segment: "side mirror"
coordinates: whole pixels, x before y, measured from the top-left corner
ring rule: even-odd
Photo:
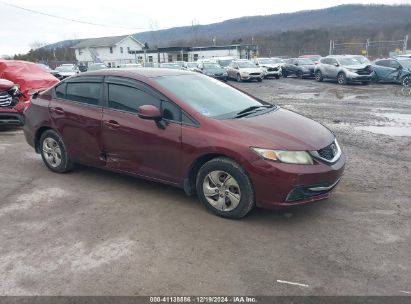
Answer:
[[[157,121],[161,120],[162,116],[160,110],[156,107],[152,105],[143,105],[138,108],[138,117],[142,119],[148,120],[152,120]]]
[[[332,64],[336,67],[338,67],[340,65],[337,63]]]

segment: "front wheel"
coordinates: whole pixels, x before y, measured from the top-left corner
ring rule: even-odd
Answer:
[[[41,155],[44,163],[50,170],[54,172],[63,173],[67,172],[71,170],[73,166],[73,164],[70,159],[63,141],[59,134],[52,130],[47,130],[41,135],[40,139],[40,143]]]
[[[213,213],[222,217],[236,219],[244,217],[255,206],[254,191],[250,179],[242,167],[231,159],[223,157],[219,157],[211,160],[206,163],[201,167],[197,176],[196,185],[196,189],[200,199],[205,206]]]
[[[240,74],[238,72],[237,76],[236,80],[237,78],[237,82],[242,82],[242,79]]]
[[[315,78],[317,82],[322,82],[323,80],[323,76],[321,72],[322,71],[317,71],[315,74]]]
[[[288,74],[287,71],[283,70],[282,75],[282,77],[287,78]]]
[[[405,76],[402,81],[402,85],[405,87],[411,87],[411,75],[407,75],[409,76]]]
[[[302,79],[303,77],[303,72],[299,70],[298,72],[297,70],[297,74],[296,74],[299,79]]]
[[[258,82],[262,82],[263,78],[258,78],[257,80]]]
[[[347,83],[347,79],[345,74],[341,72],[341,73],[338,74],[337,79],[338,84],[342,85],[346,85]]]

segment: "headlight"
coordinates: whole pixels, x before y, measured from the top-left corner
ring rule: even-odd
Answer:
[[[214,74],[212,73],[204,73],[208,76],[214,76]]]
[[[273,150],[257,148],[252,147],[251,150],[253,151],[265,159],[280,162],[292,164],[299,164],[312,165],[313,161],[312,157],[305,151],[291,151],[277,150]]]
[[[228,76],[227,72],[225,72],[224,71],[223,76]]]
[[[346,69],[350,72],[355,73],[358,71],[355,69]]]
[[[241,72],[241,74],[246,75],[250,74],[247,72]]]

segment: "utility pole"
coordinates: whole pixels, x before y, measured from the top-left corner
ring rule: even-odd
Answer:
[[[369,55],[369,49],[370,39],[367,38],[366,43],[366,57],[370,56]]]
[[[403,53],[404,54],[406,54],[406,52],[408,48],[408,36],[407,34],[404,38]]]
[[[333,40],[330,40],[329,55],[333,55],[333,52],[334,44]]]

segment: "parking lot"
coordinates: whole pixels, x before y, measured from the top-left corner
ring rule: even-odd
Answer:
[[[411,290],[410,240],[411,236],[411,94],[410,89],[394,85],[357,85],[341,86],[330,82],[317,83],[313,80],[282,78],[255,83],[230,83],[267,101],[300,113],[324,124],[335,133],[348,159],[346,171],[343,179],[329,200],[302,207],[281,211],[254,210],[242,220],[227,220],[210,214],[195,197],[187,197],[182,190],[105,171],[79,166],[73,172],[61,175],[53,173],[44,166],[41,159],[25,142],[22,129],[3,129],[0,133],[0,231],[0,295],[240,295],[404,295]]]

